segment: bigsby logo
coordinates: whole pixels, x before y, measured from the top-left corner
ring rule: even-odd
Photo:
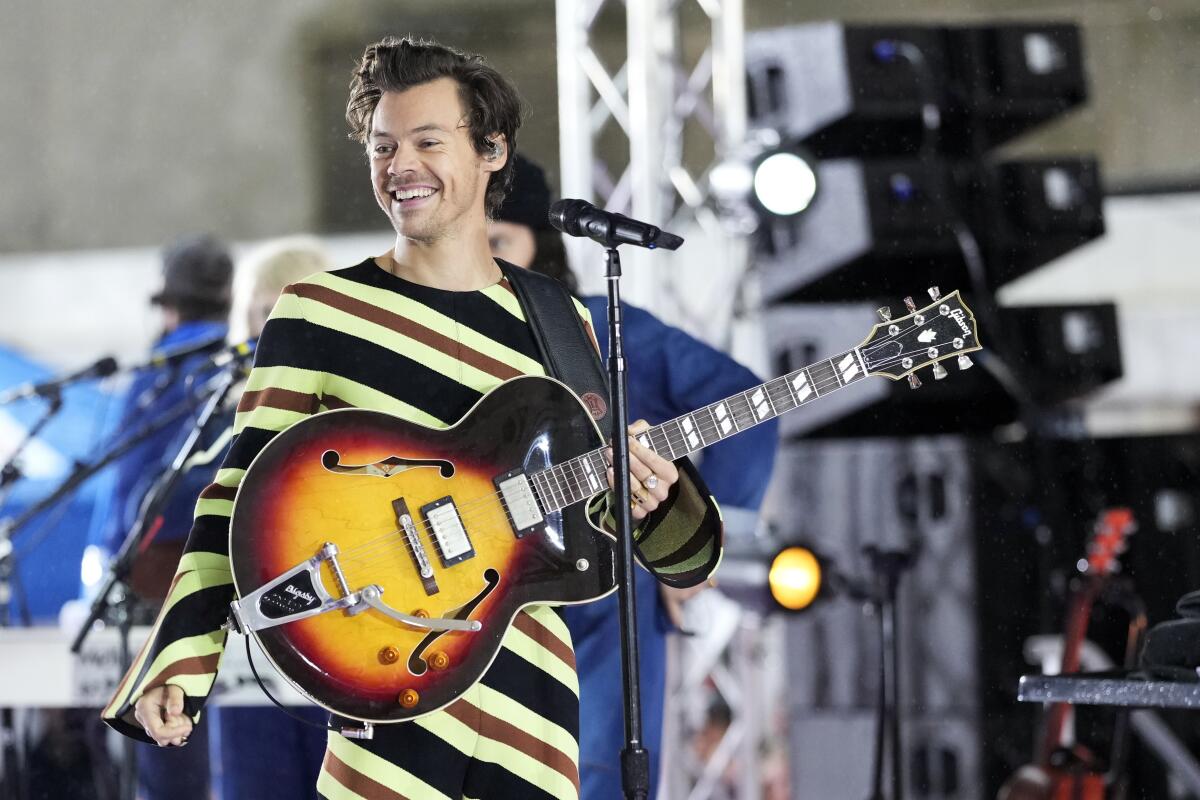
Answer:
[[[289,594],[310,604],[318,602],[312,594],[305,592],[290,584],[289,584],[284,587],[284,591]]]

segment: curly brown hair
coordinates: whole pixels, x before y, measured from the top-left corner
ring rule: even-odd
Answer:
[[[508,156],[505,166],[490,176],[485,197],[486,211],[490,217],[500,205],[511,183],[518,130],[522,121],[523,103],[513,84],[476,54],[464,52],[432,41],[405,37],[389,36],[367,47],[353,73],[346,113],[351,139],[365,144],[371,132],[371,121],[375,108],[384,92],[398,92],[444,77],[452,78],[458,83],[461,101],[467,112],[467,126],[472,144],[477,153],[485,156],[493,153],[492,135],[501,133],[507,145]]]

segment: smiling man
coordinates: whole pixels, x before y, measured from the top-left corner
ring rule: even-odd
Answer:
[[[549,374],[526,313],[534,313],[507,278],[516,268],[490,257],[486,218],[499,206],[508,186],[522,103],[510,83],[480,59],[430,42],[389,38],[367,48],[351,82],[347,115],[352,137],[366,147],[374,196],[397,234],[392,250],[347,269],[312,276],[285,289],[262,333],[235,425],[236,437],[216,480],[200,497],[189,543],[154,631],[103,715],[119,731],[166,747],[184,744],[215,681],[232,590],[227,542],[232,499],[250,462],[275,434],[310,414],[345,406],[381,410],[430,427],[452,426],[489,390],[516,376]],[[317,791],[326,798],[578,798],[578,688],[569,634],[557,609],[534,605],[518,613],[491,665],[479,681],[445,709],[406,723],[376,726],[374,740],[354,741],[331,731]],[[642,555],[659,576],[677,585],[692,585],[706,578],[719,559],[720,517],[689,466],[667,461],[631,440],[631,468]],[[577,314],[583,337],[587,311],[563,298],[567,320]]]

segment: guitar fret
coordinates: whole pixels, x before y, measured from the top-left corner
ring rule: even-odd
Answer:
[[[711,407],[706,405],[693,414],[704,412],[707,416],[707,429],[702,425],[702,436],[705,429],[710,433],[705,438],[707,444],[721,440],[723,436]]]
[[[667,436],[672,451],[676,458],[689,452],[686,446],[686,441],[683,430],[678,419],[668,421],[662,426]],[[674,427],[674,435],[668,426]]]
[[[607,473],[608,469],[608,463],[605,459],[602,451],[593,451],[593,466],[597,468],[597,473],[601,478],[601,482],[606,489],[611,486]]]
[[[801,405],[815,396],[817,396],[812,377],[807,369],[801,369],[789,375],[787,381],[789,388],[795,396],[798,405]]]
[[[551,483],[552,490],[556,495],[556,502],[561,502],[558,508],[564,508],[569,504],[566,500],[566,493],[560,479],[557,471],[557,467],[552,467],[549,471],[548,479]]]
[[[794,397],[788,389],[787,380],[775,379],[766,384],[768,393],[773,399],[774,405],[779,415],[795,408],[797,404]]]
[[[598,492],[603,488],[604,483],[596,473],[595,467],[590,453],[577,459],[581,463],[581,468],[587,481],[589,492],[589,496]]]
[[[714,419],[714,423],[722,438],[735,434],[740,432],[740,428],[734,416],[730,411],[726,401],[722,401],[708,407],[710,413]]]
[[[670,460],[674,460],[675,456],[666,433],[660,427],[651,428],[648,432],[653,448],[658,455],[665,455]]]
[[[810,366],[806,369],[810,376],[813,389],[818,396],[822,396],[841,387],[832,366],[827,360]]]
[[[762,385],[752,390],[749,398],[755,417],[756,421],[762,421],[776,415],[774,408],[766,391]]]
[[[583,487],[573,459],[560,466],[561,470],[570,493],[569,503],[573,503],[581,499],[584,495]]]
[[[684,415],[678,419],[687,447],[687,452],[691,452],[702,448],[704,445],[697,426],[691,415]]]
[[[543,501],[544,511],[550,511],[555,510],[560,507],[556,505],[557,501],[554,495],[553,490],[549,483],[548,477],[545,470],[533,474],[532,478],[539,493]]]

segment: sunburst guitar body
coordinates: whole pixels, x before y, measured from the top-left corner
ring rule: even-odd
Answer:
[[[531,500],[509,485],[507,503],[496,478],[515,471],[526,476],[599,447],[602,438],[586,409],[565,386],[551,379],[517,378],[488,393],[458,425],[442,430],[427,428],[382,412],[348,409],[316,414],[280,433],[257,455],[238,492],[231,524],[230,549],[235,587],[242,600],[237,611],[278,671],[313,701],[343,716],[370,722],[393,722],[420,716],[447,705],[470,687],[494,659],[509,623],[524,605],[578,602],[602,596],[614,588],[613,541],[589,525],[582,502],[552,511],[521,506]],[[476,630],[430,630],[421,624],[469,620],[479,623]],[[379,588],[373,604],[362,602],[363,587]],[[332,608],[350,595],[360,604]],[[336,554],[319,555],[331,544]]]

